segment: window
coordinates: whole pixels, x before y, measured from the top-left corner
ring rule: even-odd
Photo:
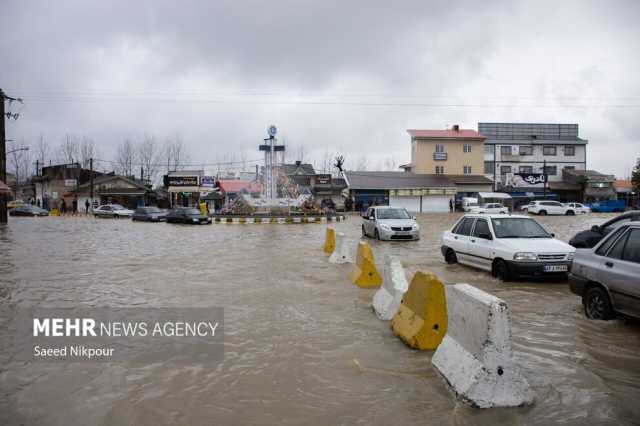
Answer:
[[[512,155],[512,147],[510,146],[501,146],[500,149],[501,155],[504,156],[508,156]]]
[[[473,236],[479,237],[482,233],[483,234],[491,235],[489,228],[488,223],[486,220],[480,220],[480,219],[476,221],[475,227],[473,232]]]
[[[470,144],[464,144],[463,147],[463,152],[466,153],[470,153],[472,149],[472,145]]]
[[[464,222],[465,218],[463,218],[459,220],[453,228],[451,232],[455,234],[459,234]]]
[[[622,259],[624,253],[624,249],[629,236],[630,232],[626,232],[617,240],[613,246],[609,251],[606,256],[610,258],[617,259]]]
[[[435,173],[438,174],[444,174],[444,166],[436,166],[435,169]]]
[[[533,154],[533,146],[520,146],[519,149],[519,155],[524,156],[534,155]]]
[[[543,149],[543,155],[546,156],[553,156],[557,155],[557,147],[555,146],[544,146]]]
[[[605,240],[595,252],[597,255],[604,256],[606,253],[608,251],[618,238],[621,233],[624,232],[624,228],[619,228],[613,233],[611,235],[607,240]]]
[[[471,233],[472,226],[475,219],[473,218],[465,218],[461,226],[460,227],[458,234],[463,235],[469,236]]]
[[[565,146],[564,149],[564,155],[567,156],[575,156],[575,146]]]
[[[519,173],[524,174],[529,174],[533,173],[533,167],[531,166],[519,166]]]
[[[632,217],[623,217],[619,218],[616,218],[617,220],[614,219],[611,223],[606,226],[602,228],[605,234],[605,235],[609,233],[615,229],[631,221],[632,221]]]
[[[463,166],[463,174],[468,175],[470,175],[472,173],[472,169],[471,166]]]
[[[495,163],[491,161],[486,161],[484,164],[484,173],[486,174],[490,174],[494,173],[495,167]]]
[[[557,166],[546,166],[545,170],[545,174],[548,175],[554,176],[557,175]]]
[[[557,207],[562,207],[562,204],[558,202],[552,201],[545,201],[547,202],[542,202],[540,203],[541,205]]]
[[[632,229],[629,234],[623,255],[623,260],[636,263],[640,263],[640,229]]]
[[[435,147],[435,152],[438,153],[444,153],[444,145],[442,144],[436,144]]]
[[[565,165],[564,170],[575,170],[575,166],[566,166]]]
[[[495,145],[485,144],[484,147],[484,152],[487,154],[493,154]]]
[[[506,166],[502,165],[504,166],[500,166],[500,173],[501,175],[505,175],[512,172],[511,167],[512,166]]]

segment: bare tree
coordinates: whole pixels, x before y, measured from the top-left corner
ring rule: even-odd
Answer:
[[[160,169],[161,153],[153,135],[145,135],[142,141],[138,146],[138,158],[142,166],[145,178],[150,184],[154,183],[158,175]]]
[[[188,154],[187,154],[182,140],[180,136],[176,136],[175,140],[171,141],[167,141],[165,145],[164,154],[167,165],[168,171],[174,171],[179,170],[184,168],[184,164],[188,161]]]
[[[398,164],[394,156],[392,155],[386,159],[385,158],[383,168],[384,166],[384,170],[393,171],[394,171],[398,168]]]
[[[20,142],[20,147],[10,151],[8,156],[10,169],[16,176],[15,192],[17,196],[19,186],[28,181],[32,173],[32,167],[30,151],[28,150],[23,141]]]
[[[58,162],[66,164],[74,163],[79,161],[79,144],[77,139],[74,135],[70,134],[66,134],[62,142],[58,148],[57,157]]]
[[[46,165],[46,161],[51,159],[51,148],[47,141],[46,141],[41,134],[38,141],[35,145],[33,154],[36,160],[38,160],[40,169]],[[40,174],[40,170],[36,170],[36,174]]]
[[[356,170],[359,171],[364,171],[368,170],[369,164],[367,157],[363,155],[362,155],[357,159],[356,166]]]
[[[97,150],[95,142],[91,139],[83,135],[82,140],[79,144],[79,161],[82,168],[88,169],[90,165],[90,159],[97,157]]]
[[[137,153],[134,145],[131,140],[125,138],[120,144],[117,150],[116,159],[115,163],[119,174],[123,175],[128,177],[134,175],[134,164],[136,161]]]

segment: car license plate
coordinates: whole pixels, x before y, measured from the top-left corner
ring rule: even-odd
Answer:
[[[410,232],[408,231],[396,231],[395,234],[398,235],[410,235]]]
[[[544,272],[567,272],[568,270],[568,266],[566,265],[544,265]]]

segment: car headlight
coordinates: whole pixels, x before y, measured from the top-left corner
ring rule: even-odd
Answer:
[[[567,254],[567,260],[572,261],[574,258],[575,253],[572,252]]]
[[[419,230],[420,228],[418,224],[415,224],[412,226],[413,230]]]
[[[384,230],[389,231],[391,230],[391,227],[389,225],[385,224],[381,224],[380,227],[380,228]]]
[[[535,253],[527,252],[519,252],[514,254],[514,260],[519,261],[537,261],[538,259],[536,254]]]

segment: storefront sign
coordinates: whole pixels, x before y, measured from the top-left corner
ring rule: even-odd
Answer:
[[[315,176],[315,181],[316,185],[327,185],[331,184],[331,175],[329,174],[320,174]]]
[[[215,184],[215,180],[213,176],[203,176],[201,180],[201,187],[208,187],[213,188]]]
[[[72,187],[76,186],[76,179],[65,179],[64,187]]]
[[[184,187],[188,186],[193,187],[198,187],[198,176],[168,176],[167,179],[168,186],[179,187]]]
[[[529,186],[542,186],[546,181],[546,176],[541,173],[518,173],[511,176],[507,175],[504,183],[508,186],[518,187]]]

